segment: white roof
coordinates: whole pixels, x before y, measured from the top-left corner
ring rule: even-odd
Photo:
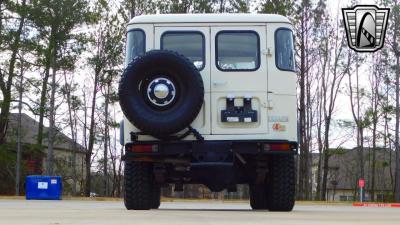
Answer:
[[[286,17],[280,15],[274,14],[157,14],[155,15],[144,15],[135,17],[130,20],[129,24],[152,23],[271,23],[275,22],[286,23],[291,23]]]

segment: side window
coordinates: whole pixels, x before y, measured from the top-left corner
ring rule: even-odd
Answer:
[[[136,57],[145,53],[145,34],[143,30],[137,29],[132,30],[128,31],[127,36],[126,56],[126,63],[128,63],[133,59]]]
[[[161,49],[173,50],[182,54],[191,60],[198,70],[202,70],[205,65],[205,42],[203,34],[201,32],[191,31],[170,31],[162,34],[161,41]]]
[[[260,65],[259,38],[258,34],[254,31],[222,31],[216,34],[216,65],[219,70],[224,71],[254,71],[258,69]]]
[[[295,69],[294,55],[293,38],[293,34],[291,30],[286,28],[279,28],[275,33],[275,59],[277,68],[281,70],[294,71]]]

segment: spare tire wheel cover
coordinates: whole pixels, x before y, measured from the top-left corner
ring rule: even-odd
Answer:
[[[182,130],[190,125],[196,117],[201,109],[204,97],[204,88],[202,79],[200,73],[190,60],[176,52],[164,50],[155,50],[144,53],[145,54],[134,59],[127,67],[123,73],[119,86],[119,99],[122,110],[129,121],[139,129],[145,133],[157,137],[169,136]]]

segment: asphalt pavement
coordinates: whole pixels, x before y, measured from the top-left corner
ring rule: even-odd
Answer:
[[[194,201],[163,202],[159,210],[139,211],[129,211],[125,209],[122,201],[98,201],[76,200],[48,201],[0,199],[0,225],[129,225],[157,225],[161,224],[182,225],[244,225],[248,224],[255,225],[278,225],[282,224],[287,225],[295,224],[302,225],[322,225],[326,224],[339,225],[348,225],[352,224],[363,225],[375,224],[379,225],[400,224],[400,208],[360,207],[354,207],[350,205],[324,204],[297,204],[292,212],[252,211],[248,203],[244,202]]]

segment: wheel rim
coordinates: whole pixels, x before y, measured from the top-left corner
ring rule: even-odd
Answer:
[[[152,80],[147,87],[147,97],[150,103],[156,106],[160,107],[164,107],[168,106],[173,102],[176,97],[176,89],[174,83],[170,80],[166,78],[160,77]]]

